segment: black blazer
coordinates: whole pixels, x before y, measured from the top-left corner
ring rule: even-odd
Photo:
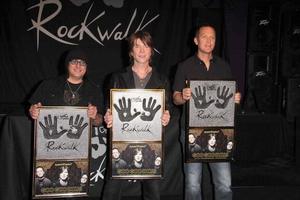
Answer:
[[[165,107],[166,111],[171,109],[170,94],[170,85],[167,77],[162,74],[161,74],[154,68],[152,68],[152,74],[148,82],[145,87],[145,89],[165,89]],[[112,88],[125,89],[135,89],[134,77],[131,65],[120,72],[113,74],[111,80],[109,88],[112,89]],[[106,104],[108,109],[109,105],[110,104]],[[109,102],[109,101],[110,100],[106,101]]]

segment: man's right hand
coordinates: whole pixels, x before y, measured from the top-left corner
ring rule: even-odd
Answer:
[[[113,120],[112,113],[110,109],[107,109],[107,111],[104,116],[104,120],[107,126],[107,128],[111,128],[112,126]]]
[[[173,101],[175,105],[181,105],[186,103],[186,101],[188,101],[191,97],[192,91],[191,93],[191,88],[184,88],[181,92],[179,91],[174,91],[173,96]]]
[[[191,88],[184,88],[182,91],[182,96],[183,100],[187,101],[191,98],[191,94],[192,94]]]
[[[42,105],[40,102],[39,103],[31,105],[29,109],[29,113],[32,119],[34,119],[34,120],[38,118],[40,112],[40,108]]]

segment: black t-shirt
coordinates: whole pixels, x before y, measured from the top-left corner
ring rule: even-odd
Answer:
[[[44,106],[71,106],[66,101],[64,96],[66,91],[68,92],[70,90],[65,77],[58,77],[58,78],[46,80],[42,82],[34,93],[29,100],[30,104],[35,104],[39,102]],[[98,113],[102,113],[102,109],[103,101],[101,87],[100,87],[85,79],[82,85],[74,85],[70,84],[70,86],[74,92],[78,87],[80,87],[77,92],[79,96],[78,102],[72,106],[88,106],[89,103],[97,107]]]
[[[210,61],[210,66],[208,71],[207,69],[204,62],[197,57],[197,55],[195,55],[190,57],[178,65],[178,68],[175,77],[173,87],[173,91],[183,92],[182,91],[183,89],[187,87],[186,81],[191,80],[227,80],[232,79],[232,76],[229,64],[219,57],[214,55],[212,59]],[[185,107],[182,108],[184,108],[182,117],[181,118],[181,126],[184,127],[185,123]]]
[[[197,57],[197,55],[194,55],[189,58],[178,65],[178,68],[175,76],[173,88],[173,91],[176,91],[181,92],[182,90],[183,89],[187,87],[186,85],[186,81],[191,80],[218,80],[218,79],[222,80],[227,80],[232,79],[232,76],[229,64],[219,57],[217,56],[213,56],[213,59],[210,60],[210,66],[208,71],[206,68],[204,62]]]

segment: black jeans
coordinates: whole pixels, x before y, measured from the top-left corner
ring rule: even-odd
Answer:
[[[104,190],[102,200],[121,200],[122,196],[122,191],[124,183],[128,180],[113,180],[109,179],[111,180],[106,180],[106,182],[104,186]],[[160,200],[160,180],[136,180],[142,184],[142,188],[143,200]]]

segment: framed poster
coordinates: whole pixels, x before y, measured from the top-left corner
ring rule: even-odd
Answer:
[[[218,161],[231,160],[233,154],[234,134],[235,112],[235,104],[234,97],[236,90],[236,82],[231,80],[190,80],[189,85],[192,91],[192,96],[188,103],[187,114],[186,149],[186,160],[189,162]]]
[[[111,89],[111,108],[113,120],[113,124],[111,129],[110,162],[110,167],[111,177],[117,179],[150,179],[161,178],[163,175],[163,133],[163,129],[161,119],[165,107],[164,90],[158,89]]]
[[[39,116],[37,120],[35,120],[34,139],[34,159],[33,168],[32,189],[33,198],[38,199],[55,197],[78,196],[87,196],[88,191],[89,179],[90,138],[91,128],[90,120],[87,115],[87,107],[71,107],[50,106],[46,107],[41,107]]]

